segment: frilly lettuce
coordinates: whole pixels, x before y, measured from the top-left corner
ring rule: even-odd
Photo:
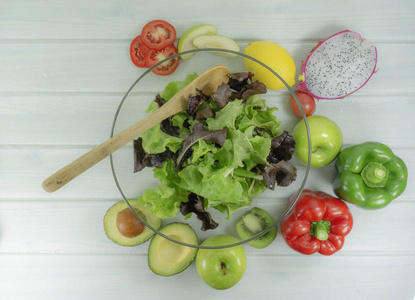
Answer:
[[[190,115],[185,111],[171,117],[171,125],[180,127],[180,136],[173,136],[164,132],[159,125],[153,127],[141,136],[143,150],[149,154],[163,153],[170,150],[177,155],[154,169],[154,178],[158,178],[159,185],[146,190],[139,198],[144,205],[151,204],[151,210],[162,218],[172,218],[180,211],[181,202],[187,202],[189,195],[202,197],[205,209],[213,208],[227,214],[228,218],[236,211],[242,208],[251,206],[252,198],[267,189],[265,177],[272,173],[264,169],[271,166],[267,159],[270,154],[272,140],[281,134],[279,128],[280,124],[273,113],[277,109],[266,107],[265,100],[261,99],[259,94],[254,94],[244,100],[236,99],[229,100],[223,108],[213,101],[205,101],[196,110],[200,111],[207,108],[214,113],[212,118],[200,119]],[[183,156],[183,161],[178,165],[177,158],[185,144],[186,138],[193,134],[196,127],[209,131],[226,130],[226,138],[222,146],[212,140],[205,140],[201,138],[192,141],[188,154]],[[197,74],[191,74],[182,82],[170,82],[159,96],[166,101],[197,76]],[[159,104],[153,101],[148,110],[150,112],[158,108]]]

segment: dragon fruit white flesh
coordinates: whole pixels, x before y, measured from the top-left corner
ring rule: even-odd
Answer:
[[[371,77],[376,72],[377,56],[377,49],[372,45],[358,33],[347,30],[338,33],[318,43],[308,56],[306,61],[302,63],[301,71],[302,73],[299,78],[300,82],[298,86],[298,90],[305,92],[317,99],[341,99],[351,94],[364,86]]]

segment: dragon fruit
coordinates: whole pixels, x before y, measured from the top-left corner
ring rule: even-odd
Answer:
[[[365,85],[371,77],[376,72],[377,56],[377,49],[372,45],[358,33],[347,30],[338,33],[318,43],[309,54],[306,61],[302,62],[301,73],[299,80],[298,90],[305,92],[317,99],[341,99],[355,92]]]

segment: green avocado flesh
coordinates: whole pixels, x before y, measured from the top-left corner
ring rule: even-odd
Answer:
[[[236,229],[238,234],[243,241],[250,238],[262,231],[266,229],[274,223],[272,216],[264,210],[257,207],[255,207],[250,210],[246,212],[236,224]],[[276,237],[277,233],[277,228],[275,225],[273,228],[263,235],[255,239],[248,242],[247,244],[253,247],[258,248],[264,248],[271,244]]]
[[[160,235],[155,235],[150,243],[148,253],[148,264],[150,269],[156,274],[164,276],[170,276],[184,271],[194,260],[197,252],[197,248],[184,246],[169,240]],[[159,232],[173,239],[187,244],[198,245],[198,239],[194,230],[188,225],[188,224],[176,222],[178,223],[172,223],[159,230]]]
[[[138,219],[123,200],[114,204],[106,213],[103,220],[105,233],[110,240],[122,246],[134,246],[139,245],[149,240],[155,233]],[[150,212],[150,208],[142,205],[139,200],[127,200],[135,210],[149,225],[155,229],[159,229],[161,226],[161,219],[157,217],[157,215]]]

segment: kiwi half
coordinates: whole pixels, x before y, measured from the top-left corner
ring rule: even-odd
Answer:
[[[262,209],[257,207],[254,207],[242,215],[241,219],[236,223],[236,228],[237,232],[241,239],[245,240],[250,238],[262,231],[266,229],[274,223],[274,221],[272,217],[269,213]],[[275,226],[263,235],[259,237],[248,242],[247,244],[253,247],[258,248],[265,248],[273,242],[277,235],[277,227]]]

